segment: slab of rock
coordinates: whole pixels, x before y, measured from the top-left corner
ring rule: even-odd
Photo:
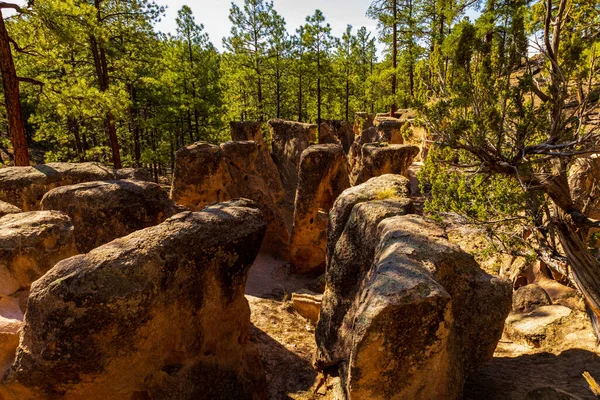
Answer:
[[[124,171],[114,170],[98,163],[86,162],[88,163],[52,163],[27,167],[18,167],[0,168],[0,200],[14,205],[25,211],[39,210],[42,197],[48,191],[56,187],[93,181],[112,180],[144,175],[143,171],[130,169]]]
[[[84,253],[120,237],[125,236],[135,231],[159,224],[169,217],[183,210],[170,199],[168,194],[157,184],[151,182],[128,180],[112,181],[89,182],[73,185],[58,187],[46,193],[41,202],[42,209],[62,211],[70,217],[75,227],[75,239],[79,252]]]
[[[239,198],[246,198],[255,201],[262,211],[268,226],[263,245],[263,249],[275,256],[287,259],[289,255],[289,231],[278,207],[275,198],[262,177],[257,171],[255,165],[259,152],[256,142],[250,141],[225,142],[219,146],[201,142],[182,148],[176,153],[175,166],[171,196],[175,202],[188,208],[193,211],[199,210],[209,204]]]
[[[509,338],[515,341],[521,341],[533,346],[538,346],[546,337],[553,325],[557,323],[562,319],[571,315],[572,310],[566,307],[559,305],[549,305],[540,307],[531,312],[524,314],[511,314],[506,321],[506,333]]]
[[[290,248],[291,256],[291,262],[297,272],[304,274],[324,272],[327,229],[327,215],[337,197],[350,186],[347,168],[346,158],[341,145],[329,144],[311,146],[303,152],[300,163],[299,180],[296,193],[294,219]]]
[[[543,306],[551,305],[552,302],[547,292],[540,286],[536,284],[530,284],[519,288],[513,293],[513,311],[520,313],[526,313],[532,311],[537,308]]]
[[[23,211],[21,209],[11,204],[1,201],[0,202],[0,218],[6,215],[11,214],[15,214],[20,213]]]
[[[298,293],[292,293],[292,305],[295,311],[303,317],[315,324],[317,323],[319,316],[322,299],[322,295],[317,293],[311,292],[306,290]]]
[[[317,346],[316,367],[325,371],[337,370],[347,398],[391,399],[434,398],[461,399],[463,383],[468,372],[491,358],[504,327],[504,321],[511,307],[511,286],[509,282],[490,276],[482,271],[472,257],[449,242],[443,229],[431,221],[415,215],[408,215],[407,200],[389,194],[378,200],[377,187],[369,187],[372,180],[363,185],[349,189],[341,195],[330,215],[328,250],[327,283],[316,333]],[[371,196],[358,196],[363,186]],[[379,184],[387,177],[380,177]]]
[[[49,273],[32,285],[20,343],[13,366],[0,384],[0,395],[6,400],[29,400],[44,398],[95,399],[264,399],[265,377],[259,356],[250,340],[250,310],[244,294],[248,272],[258,252],[265,229],[263,217],[254,204],[246,200],[212,205],[199,212],[180,213],[157,226],[148,228],[57,264]]]
[[[43,275],[59,261],[77,254],[75,245],[73,224],[67,215],[60,212],[50,211],[39,211],[11,214],[0,218],[0,297],[12,295],[18,291],[29,288],[32,283]]]
[[[352,173],[352,177],[356,177],[354,183],[356,185],[365,182],[373,177],[385,174],[395,174],[407,176],[408,170],[419,151],[418,146],[408,145],[387,145],[383,146],[378,143],[371,143],[363,146],[360,162],[355,166],[355,170]]]
[[[404,144],[404,139],[402,135],[402,129],[405,124],[405,121],[399,119],[386,116],[387,117],[378,117],[373,121],[378,130],[379,134],[378,141],[383,142],[390,144]]]
[[[316,125],[278,119],[268,121],[272,141],[272,158],[278,170],[286,195],[287,200],[291,205],[293,203],[298,181],[298,169],[302,152],[308,147],[311,142],[315,143],[317,139],[316,135],[317,129]]]
[[[281,180],[276,166],[271,157],[268,147],[265,142],[261,130],[261,126],[259,122],[249,121],[243,122],[231,122],[230,125],[232,141],[255,141],[258,147],[258,154],[255,164],[255,168],[266,183],[276,202],[282,200],[285,194]]]

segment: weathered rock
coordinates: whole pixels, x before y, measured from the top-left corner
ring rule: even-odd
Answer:
[[[404,139],[402,135],[402,129],[406,122],[399,119],[386,116],[387,117],[377,117],[374,121],[374,123],[377,128],[379,134],[378,141],[383,142],[390,144],[404,144]]]
[[[278,202],[283,198],[285,194],[281,180],[276,166],[272,159],[267,146],[262,135],[260,122],[247,121],[245,122],[231,122],[230,124],[232,141],[255,141],[258,147],[258,154],[255,164],[255,168],[266,183],[276,202]]]
[[[6,318],[0,315],[0,373],[4,374],[5,372],[10,366],[15,356],[15,352],[19,343],[19,334],[23,323],[19,320]]]
[[[352,124],[347,121],[335,120],[329,120],[321,122],[319,130],[319,144],[341,144],[346,154],[350,151],[350,147],[354,141],[355,136]]]
[[[382,146],[377,143],[366,144],[362,148],[362,155],[359,164],[355,166],[355,171],[353,171],[352,176],[357,178],[354,182],[355,185],[365,182],[373,177],[388,174],[407,175],[408,170],[414,159],[418,155],[419,149],[417,146],[409,145],[392,145]]]
[[[23,211],[21,209],[11,204],[1,201],[0,202],[0,218],[6,215],[11,214],[15,214],[20,213]]]
[[[239,198],[246,198],[255,201],[260,208],[267,222],[267,230],[262,248],[275,256],[285,258],[289,257],[289,231],[272,194],[267,185],[255,168],[255,163],[259,154],[257,144],[251,141],[237,141],[224,143],[220,146],[200,142],[181,149],[176,154],[174,175],[171,196],[176,203],[187,207],[193,211],[199,210],[209,204]]]
[[[554,324],[558,323],[561,319],[569,316],[573,312],[569,308],[559,305],[550,305],[546,306],[542,306],[529,313],[523,314],[511,314],[506,321],[506,333],[509,338],[515,341],[521,341],[533,346],[538,346],[546,337]]]
[[[525,400],[582,400],[578,397],[574,396],[559,389],[552,387],[543,387],[534,389],[527,393]]]
[[[389,176],[384,176],[348,190],[341,195],[330,215],[328,250],[327,283],[316,333],[317,346],[316,365],[321,370],[337,369],[347,398],[391,399],[438,398],[458,399],[461,395],[464,378],[471,369],[490,359],[501,336],[505,319],[511,307],[511,283],[489,276],[481,270],[473,258],[448,241],[442,228],[419,216],[407,215],[410,201],[395,196],[406,191],[407,179],[396,177],[399,181],[404,181],[403,188],[379,197],[378,193]],[[371,196],[359,195],[363,188]]]
[[[13,366],[0,385],[0,394],[5,400],[50,398],[85,399],[264,399],[265,378],[258,354],[249,340],[250,312],[244,293],[247,274],[257,254],[266,227],[261,213],[247,200],[212,205],[199,213],[181,212],[160,225],[139,231],[100,247],[87,254],[74,257],[57,264],[49,273],[33,284],[20,343]]]
[[[149,182],[129,180],[89,182],[73,185],[58,187],[46,193],[41,202],[42,209],[62,211],[70,217],[75,227],[75,239],[79,252],[85,253],[101,245],[139,230],[159,224],[169,217],[183,210],[170,199],[168,194],[157,184]]]
[[[290,250],[291,254],[291,262],[298,273],[323,273],[325,265],[325,254],[327,238],[327,215],[337,197],[350,186],[348,176],[346,158],[341,146],[333,144],[312,146],[303,152],[300,163],[298,187],[296,193],[294,219]]]
[[[73,232],[73,225],[68,216],[60,212],[48,211],[40,211],[8,215],[0,218],[0,297],[11,295],[22,289],[28,289],[31,283],[43,275],[59,261],[77,254]]]
[[[316,136],[317,126],[311,124],[275,119],[268,122],[272,139],[272,154],[273,160],[278,169],[285,192],[287,201],[291,204],[293,203],[298,181],[298,169],[302,152],[308,147],[310,142],[316,142]]]
[[[303,317],[309,320],[314,324],[316,324],[318,320],[319,316],[322,299],[322,296],[323,295],[305,290],[298,293],[292,293],[292,305],[295,311]]]
[[[56,187],[94,181],[111,180],[134,177],[140,179],[145,176],[143,170],[114,170],[98,163],[52,163],[28,167],[18,167],[0,168],[0,200],[14,205],[25,211],[39,210],[39,204],[44,194],[50,190]]]
[[[526,313],[532,311],[538,307],[550,305],[552,304],[550,297],[542,287],[536,284],[531,284],[522,287],[515,291],[513,295],[513,311],[521,313]]]
[[[120,180],[136,180],[149,182],[153,182],[153,178],[151,172],[144,168],[125,168],[123,169],[118,169],[114,171],[115,179]]]

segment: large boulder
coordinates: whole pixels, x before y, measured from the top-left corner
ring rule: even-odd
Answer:
[[[395,174],[407,176],[409,168],[419,152],[419,147],[412,145],[382,145],[378,143],[363,144],[360,161],[352,172],[352,177],[356,179],[352,183],[357,185],[365,182],[374,177],[386,174]]]
[[[33,281],[41,277],[59,261],[77,254],[74,238],[74,230],[72,222],[67,215],[60,212],[50,211],[36,211],[7,215],[0,219],[0,298],[12,295],[19,291],[28,289]]]
[[[246,198],[255,201],[260,208],[267,222],[267,230],[263,244],[263,248],[273,255],[284,258],[289,257],[289,232],[282,215],[276,204],[275,198],[262,177],[256,169],[255,165],[259,152],[256,142],[250,141],[225,142],[219,146],[201,142],[180,149],[176,154],[174,175],[171,196],[176,203],[187,207],[193,211],[199,210],[209,204],[239,198]]]
[[[21,209],[11,204],[1,201],[0,202],[0,218],[6,215],[11,214],[21,213],[22,211]]]
[[[250,340],[250,310],[244,294],[248,272],[258,252],[265,229],[265,223],[259,210],[248,200],[213,205],[199,212],[181,212],[160,225],[142,230],[95,249],[90,253],[73,257],[58,264],[32,287],[20,343],[13,366],[0,385],[0,398],[23,400],[53,398],[82,399],[264,399],[265,378],[259,356]]]
[[[249,121],[243,122],[231,122],[230,125],[232,141],[255,141],[258,147],[258,154],[255,164],[255,168],[267,185],[277,203],[282,200],[285,194],[281,180],[276,166],[272,159],[267,145],[264,140],[261,130],[261,126],[259,122]]]
[[[350,186],[349,182],[346,159],[341,145],[329,144],[311,146],[303,152],[300,163],[298,188],[296,192],[294,218],[290,249],[291,255],[291,262],[297,272],[303,274],[324,272],[327,229],[327,216],[336,198],[346,189]]]
[[[41,200],[45,193],[56,187],[92,181],[111,180],[136,177],[148,178],[141,170],[128,169],[124,171],[111,169],[101,164],[88,162],[89,163],[52,163],[27,167],[18,167],[0,168],[0,200],[14,205],[25,211],[39,210]]]
[[[347,121],[337,120],[325,120],[319,126],[319,144],[341,144],[346,154],[348,153],[355,137],[352,123]]]
[[[288,203],[293,204],[298,181],[298,169],[302,152],[308,147],[311,142],[316,142],[316,138],[317,126],[316,125],[278,119],[268,121],[272,140],[272,156],[282,181]]]
[[[380,191],[390,177],[384,176],[348,190],[341,195],[331,213],[328,248],[327,283],[316,333],[317,346],[316,365],[320,370],[339,373],[346,398],[392,399],[433,398],[460,399],[464,380],[470,370],[491,358],[502,333],[505,319],[511,308],[511,284],[482,272],[473,258],[448,241],[444,230],[433,222],[416,215],[406,215],[411,209],[410,199],[400,197],[406,190],[407,180],[398,176],[394,191]]]
[[[73,185],[57,187],[46,193],[41,202],[42,210],[57,210],[66,213],[71,219],[75,227],[75,239],[78,250],[82,253],[89,252],[94,248],[135,231],[159,224],[169,217],[181,211],[158,184],[142,181],[123,180],[119,181],[109,181],[89,182]]]
[[[378,141],[387,143],[392,144],[404,144],[404,139],[402,134],[402,130],[405,124],[405,121],[396,118],[386,117],[378,117],[374,121],[374,125],[376,126],[379,133]]]

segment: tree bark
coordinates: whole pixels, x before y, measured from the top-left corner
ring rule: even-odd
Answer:
[[[392,103],[390,106],[390,117],[394,117],[396,110],[395,98],[397,86],[397,77],[396,73],[397,65],[398,40],[397,39],[398,34],[397,27],[397,0],[392,0],[393,25],[392,44],[392,66],[393,70],[392,77]]]
[[[0,8],[0,72],[2,77],[9,132],[13,148],[14,158],[14,162],[16,166],[29,166],[30,162],[25,130],[25,126],[20,101],[20,96],[19,81],[16,72],[10,46],[10,41]]]

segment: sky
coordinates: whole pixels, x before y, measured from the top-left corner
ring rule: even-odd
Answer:
[[[365,14],[372,0],[273,0],[275,10],[284,17],[287,23],[287,28],[290,33],[294,33],[297,27],[304,24],[306,16],[314,14],[316,9],[320,9],[331,26],[333,36],[340,37],[348,24],[353,25],[355,31],[363,25],[370,31],[376,34],[376,21],[367,18]],[[155,0],[158,4],[167,6],[166,15],[157,26],[158,30],[167,33],[174,33],[176,28],[175,22],[177,11],[184,5],[188,5],[192,10],[197,23],[203,24],[212,42],[219,50],[223,49],[222,39],[230,34],[231,24],[228,17],[232,0]],[[237,5],[242,6],[244,0],[233,0]]]

